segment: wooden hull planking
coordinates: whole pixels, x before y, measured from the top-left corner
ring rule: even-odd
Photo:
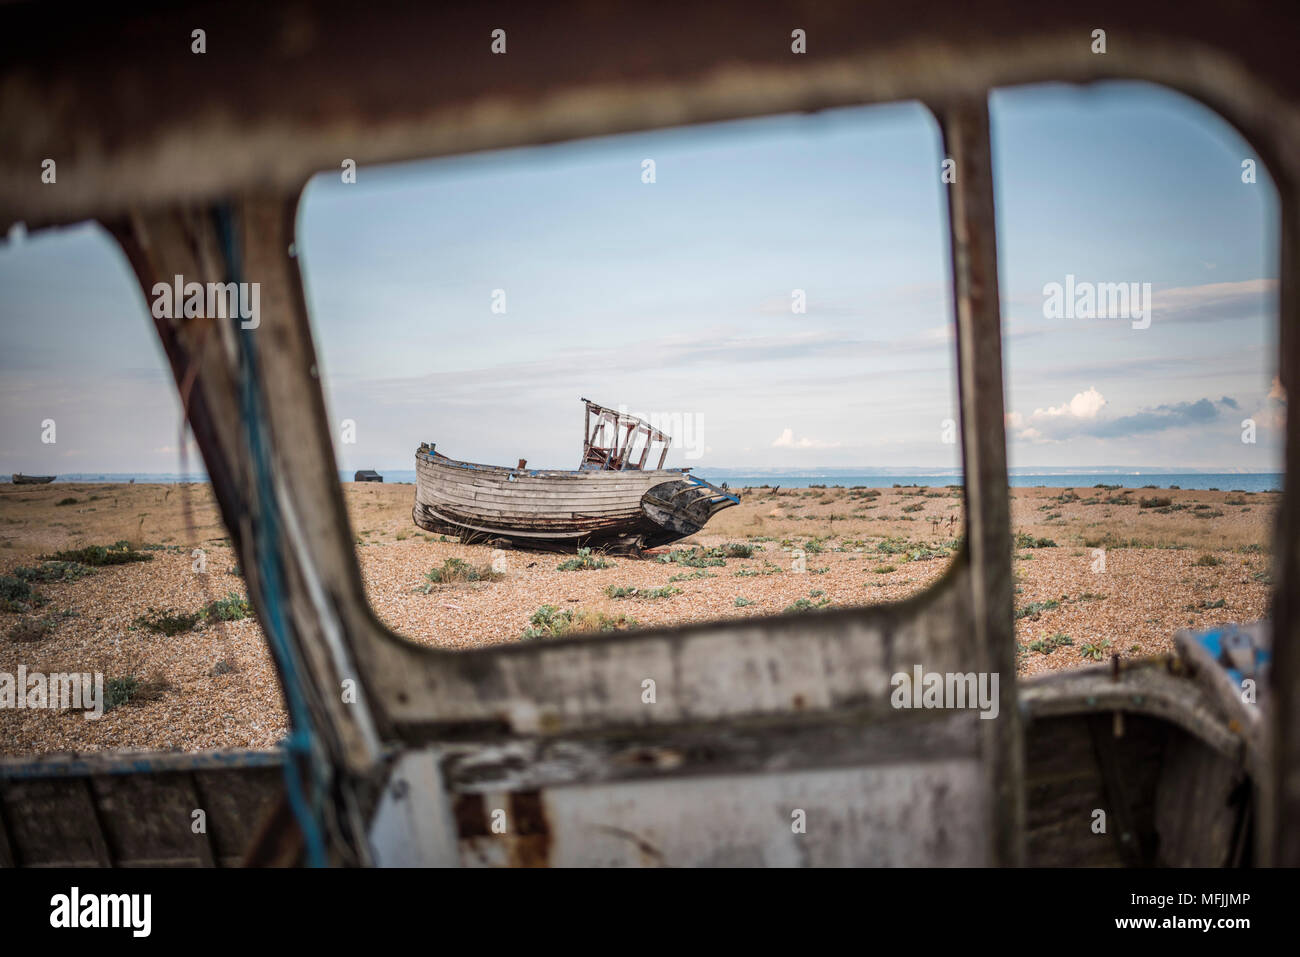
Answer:
[[[423,529],[480,541],[500,539],[519,546],[553,550],[574,550],[580,546],[629,551],[668,543],[700,530],[715,512],[739,502],[737,497],[716,489],[682,469],[641,470],[559,470],[515,469],[456,461],[423,447],[416,454],[416,500],[412,519]]]

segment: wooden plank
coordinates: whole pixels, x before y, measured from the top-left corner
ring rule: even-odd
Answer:
[[[459,497],[441,496],[425,494],[416,499],[421,504],[427,504],[444,511],[453,510],[461,513],[486,518],[515,518],[524,522],[548,522],[578,518],[602,520],[637,519],[643,514],[640,506],[611,508],[595,506],[586,507],[578,503],[559,503],[552,505],[539,505],[533,508],[517,507],[502,503],[468,501]]]
[[[658,485],[673,484],[665,481],[649,481],[622,483],[618,486],[553,482],[537,480],[532,482],[490,481],[476,482],[461,475],[453,476],[432,476],[430,482],[440,488],[450,488],[467,494],[486,493],[517,495],[536,495],[564,499],[591,497],[635,499]]]
[[[468,505],[499,506],[514,506],[526,509],[542,507],[557,511],[579,511],[619,509],[625,510],[638,508],[646,491],[641,489],[613,494],[581,494],[550,492],[521,492],[517,494],[507,489],[475,488],[445,485],[433,482],[422,482],[418,488],[417,497],[434,500],[458,501]]]
[[[1248,809],[1243,803],[1235,805],[1230,801],[1243,774],[1236,764],[1189,735],[1176,733],[1162,755],[1162,772],[1156,799],[1156,819],[1159,836],[1158,855],[1153,864],[1163,867],[1229,867],[1239,820]]]
[[[86,778],[28,779],[6,780],[3,794],[12,857],[23,866],[68,866],[83,867],[110,866],[110,857],[103,833],[97,823],[93,799],[88,793]]]
[[[526,523],[554,524],[556,520],[585,519],[600,521],[615,521],[641,518],[642,512],[641,507],[615,509],[585,508],[569,503],[565,505],[533,509],[521,509],[493,503],[481,503],[455,498],[424,494],[417,498],[417,504],[427,505],[444,512],[454,511],[462,514],[490,518],[510,516]]]
[[[1033,866],[1121,866],[1123,862],[1112,840],[1091,831],[1093,810],[1105,807],[1105,799],[1092,741],[1085,719],[1076,714],[1028,722],[1026,729],[1026,864]]]
[[[252,768],[269,768],[276,774],[285,760],[279,751],[230,750],[191,752],[133,752],[128,763],[119,754],[112,752],[97,752],[85,754],[49,753],[23,757],[0,757],[0,781],[32,780],[102,774],[211,770],[240,770]]]
[[[484,844],[489,853],[503,843],[495,836],[473,838],[462,863],[542,864],[552,866],[802,866],[806,867],[973,866],[987,862],[990,836],[982,823],[989,812],[981,767],[976,759],[939,759],[882,766],[785,770],[749,775],[715,775],[689,779],[592,784],[544,791],[535,798],[530,831],[543,830],[540,848],[529,841],[525,858],[507,843],[504,858],[473,853]],[[798,811],[805,816],[807,831],[795,832],[791,820]]]
[[[204,811],[205,829],[200,833],[195,835],[195,852],[199,859],[201,866],[209,868],[217,866],[215,849],[210,832],[215,823],[204,796],[198,775],[191,773],[185,777],[193,809],[200,809]],[[193,822],[191,819],[191,834]]]
[[[449,510],[440,511],[431,506],[419,504],[415,516],[418,524],[422,518],[426,525],[431,524],[489,535],[559,540],[580,538],[600,529],[587,527],[557,527],[553,525],[542,528],[511,526],[504,523],[490,524],[467,518]]]
[[[284,793],[284,775],[281,769],[252,769],[240,769],[234,772],[205,770],[195,774],[197,786],[208,812],[209,831],[208,836],[218,866],[229,867],[241,865],[259,827]]]
[[[1159,718],[1179,726],[1227,756],[1235,758],[1243,752],[1243,740],[1232,729],[1201,686],[1186,678],[1171,675],[1161,662],[1141,662],[1133,667],[1122,669],[1117,681],[1106,667],[1098,666],[1036,676],[1022,683],[1021,707],[1033,718],[1092,712],[1139,714]]]
[[[966,501],[967,542],[970,553],[974,635],[980,670],[1000,675],[1001,716],[984,729],[993,795],[990,824],[994,834],[994,863],[1013,866],[1023,861],[1023,746],[1016,692],[1009,499],[1004,418],[1001,333],[992,166],[986,96],[982,95],[946,104],[938,111],[947,155],[955,160],[956,181],[950,187],[950,239],[956,303],[957,363]]]
[[[444,461],[424,455],[417,455],[417,470],[425,469],[447,474],[497,480],[509,480],[509,476],[515,476],[514,481],[537,481],[600,485],[616,485],[622,482],[658,479],[662,481],[678,480],[688,473],[687,469],[642,470],[632,469],[519,469],[503,466]]]
[[[422,488],[421,496],[429,500],[452,502],[487,510],[546,513],[571,511],[586,512],[634,512],[640,508],[641,495],[624,493],[613,496],[531,493],[511,494],[505,491],[468,490],[460,487],[438,486]]]
[[[561,490],[571,493],[633,491],[638,488],[649,488],[661,484],[684,481],[685,475],[659,472],[588,472],[554,476],[520,476],[513,479],[488,473],[478,473],[428,467],[416,469],[417,474],[435,481],[462,484],[475,488],[519,489],[535,491]]]
[[[621,490],[603,490],[577,491],[570,489],[480,485],[434,483],[431,488],[442,494],[458,495],[472,501],[569,504],[579,508],[594,504],[618,507],[636,507],[645,493],[651,490],[654,486],[632,488]]]
[[[488,534],[513,535],[542,538],[571,538],[599,532],[620,529],[628,524],[623,521],[607,521],[585,520],[575,518],[567,520],[563,523],[551,522],[510,523],[502,521],[493,521],[491,517],[483,519],[444,508],[441,509],[421,503],[427,517]]]
[[[445,744],[436,746],[442,775],[449,789],[459,794],[543,789],[589,783],[803,770],[831,767],[899,766],[935,760],[978,759],[977,717],[969,712],[897,711],[883,718],[870,713],[790,714],[779,720],[748,726],[627,729],[598,736],[562,736],[551,739],[517,739],[500,743]]]
[[[575,473],[576,477],[562,476],[546,477],[521,475],[515,479],[484,473],[428,467],[415,470],[417,474],[432,481],[453,485],[462,485],[474,490],[487,489],[553,492],[565,494],[581,494],[631,492],[651,488],[657,485],[684,480],[682,476],[639,472],[595,472]]]
[[[513,519],[525,524],[551,525],[576,520],[610,522],[636,520],[642,517],[642,509],[588,509],[569,506],[533,510],[517,509],[488,503],[484,505],[447,498],[424,496],[417,500],[418,504],[427,505],[444,512],[452,512],[484,519]]]
[[[105,867],[113,867],[113,859],[93,787],[93,778],[87,777],[80,780],[77,789],[85,800],[86,812],[82,822],[87,828],[89,839],[99,865]]]
[[[1152,854],[1145,835],[1134,814],[1132,790],[1118,759],[1113,721],[1110,715],[1095,714],[1086,717],[1101,774],[1102,785],[1108,813],[1108,833],[1113,837],[1117,852],[1128,867],[1150,866]]]

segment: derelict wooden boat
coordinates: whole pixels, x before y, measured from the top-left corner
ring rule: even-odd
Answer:
[[[26,484],[45,484],[52,483],[56,477],[55,475],[41,476],[25,475],[21,473],[13,473],[12,478],[13,484],[21,485]]]
[[[737,495],[690,474],[689,468],[663,469],[671,438],[642,420],[586,401],[583,460],[578,470],[529,469],[522,459],[515,468],[458,461],[438,452],[433,444],[423,443],[416,452],[416,501],[412,515],[416,524],[426,530],[458,535],[463,541],[501,541],[521,547],[556,550],[592,547],[631,553],[671,542],[700,531],[716,512],[740,503]],[[658,468],[644,468],[652,450],[658,452]]]

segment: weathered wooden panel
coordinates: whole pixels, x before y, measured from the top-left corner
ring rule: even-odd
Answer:
[[[232,866],[240,863],[254,833],[283,790],[283,774],[278,753],[227,752],[198,754],[98,754],[86,758],[56,756],[26,761],[9,759],[0,763],[0,814],[9,843],[8,866]],[[195,830],[194,810],[204,811],[206,832]]]
[[[1210,749],[1203,743],[1185,734],[1174,733],[1164,753],[1160,780],[1155,795],[1154,819],[1159,838],[1157,861],[1161,866],[1190,867],[1222,867],[1231,865],[1235,845],[1245,824],[1243,817],[1249,810],[1249,789],[1242,789],[1244,773],[1239,764]]]
[[[15,866],[58,866],[81,867],[111,866],[113,862],[102,830],[97,819],[87,779],[31,779],[8,782],[0,790],[0,801],[10,832]]]
[[[214,862],[206,833],[193,833],[191,812],[199,808],[192,780],[187,773],[158,773],[150,775],[103,775],[90,779],[98,818],[111,851],[114,866],[212,866]],[[213,828],[218,822],[208,822]]]
[[[1124,865],[1221,866],[1242,859],[1252,792],[1246,782],[1245,749],[1232,746],[1226,717],[1210,715],[1205,690],[1187,678],[1172,678],[1162,666],[1152,663],[1122,673],[1122,680],[1104,679],[1118,693],[1104,697],[1097,694],[1099,670],[1046,677],[1027,682],[1023,693],[1030,715],[1040,711],[1054,716],[1033,718],[1026,727],[1026,861],[1037,866],[1120,866]],[[1105,811],[1105,833],[1093,831],[1096,811]],[[1176,695],[1182,713],[1169,720],[1170,694]],[[1123,705],[1118,722],[1108,703]]]
[[[284,771],[277,767],[216,771],[198,771],[194,775],[200,806],[207,811],[209,826],[208,831],[216,864],[225,867],[239,866],[262,821],[271,811],[284,789]]]
[[[987,806],[979,761],[956,759],[861,768],[604,784],[544,790],[526,817],[515,803],[516,833],[462,837],[462,862],[467,865],[543,864],[553,866],[960,866],[981,864],[988,860]],[[802,821],[807,832],[795,832]]]
[[[970,792],[980,778],[979,719],[973,712],[938,711],[894,712],[884,721],[873,715],[790,715],[785,720],[642,729],[620,733],[442,744],[405,754],[394,769],[370,834],[376,859],[410,864],[561,865],[593,863],[690,865],[726,862],[720,848],[737,829],[747,835],[734,862],[757,863],[759,853],[772,852],[768,864],[825,864],[919,862],[932,853],[931,839],[955,862],[971,863],[987,850],[981,816],[990,810],[981,796]],[[676,821],[678,846],[657,847],[658,831]],[[804,811],[807,833],[791,830],[795,809]],[[796,794],[801,800],[773,818],[773,808]],[[560,824],[575,842],[560,852]],[[950,838],[948,827],[962,829],[965,838]],[[694,834],[714,834],[712,848]],[[963,803],[963,813],[948,813],[953,802]]]
[[[1026,729],[1026,863],[1032,866],[1120,866],[1123,862],[1111,838],[1092,832],[1093,812],[1107,805],[1090,735],[1085,721],[1075,716],[1028,722]]]
[[[640,730],[599,736],[518,739],[503,742],[436,746],[441,775],[449,789],[459,793],[530,790],[584,783],[847,767],[931,760],[970,759],[978,757],[977,718],[968,713],[934,711],[894,715],[892,720],[875,720],[867,716],[838,715],[829,721],[810,716],[789,721]]]
[[[435,460],[422,453],[417,455],[416,502],[453,521],[471,526],[557,532],[594,531],[641,519],[641,496],[656,485],[682,478],[680,472],[552,472],[532,474],[485,468],[467,469]]]

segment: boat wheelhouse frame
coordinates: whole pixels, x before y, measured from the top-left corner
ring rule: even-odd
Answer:
[[[657,447],[658,461],[652,468],[662,471],[672,441],[671,437],[642,419],[625,412],[602,406],[583,397],[585,408],[583,453],[580,468],[611,470],[644,470],[651,451]]]

